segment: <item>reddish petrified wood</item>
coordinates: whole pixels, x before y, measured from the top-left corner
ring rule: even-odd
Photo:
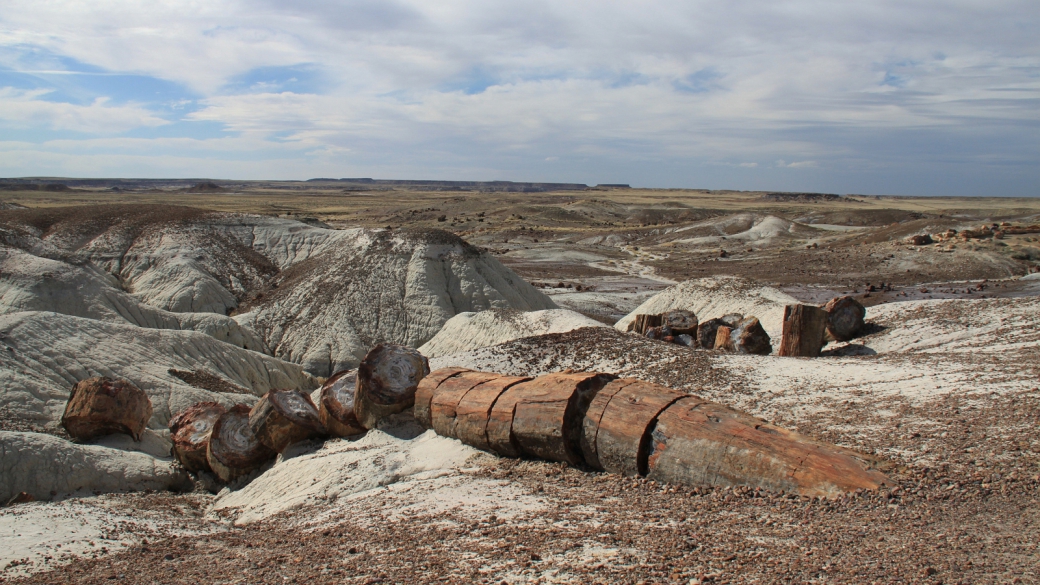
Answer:
[[[614,375],[598,373],[558,373],[542,376],[515,386],[503,396],[517,394],[511,428],[511,433],[517,445],[526,454],[550,460],[578,464],[582,463],[581,440],[583,432],[583,419],[591,401],[597,392],[614,379]]]
[[[169,427],[173,444],[172,451],[175,458],[187,469],[192,472],[205,471],[210,470],[206,455],[211,433],[216,422],[226,411],[225,407],[215,402],[200,402],[189,407],[170,420]]]
[[[512,386],[532,379],[528,377],[501,376],[482,383],[470,389],[459,402],[455,412],[454,436],[464,443],[483,450],[492,450],[487,435],[487,428],[493,407],[501,395]]]
[[[413,415],[417,422],[425,428],[432,428],[430,408],[436,390],[441,383],[450,378],[463,372],[472,371],[465,368],[444,368],[432,372],[423,378],[417,387],[413,409]]]
[[[225,483],[250,473],[275,456],[275,452],[260,441],[250,428],[249,419],[250,409],[247,405],[239,404],[230,409],[218,419],[213,428],[207,450],[207,460],[214,473]]]
[[[694,312],[686,310],[672,310],[662,314],[662,325],[669,327],[675,336],[683,334],[692,335],[696,335],[698,327],[698,320],[697,316]]]
[[[326,380],[321,389],[318,408],[319,417],[321,422],[331,436],[338,437],[349,437],[364,433],[366,429],[358,421],[354,408],[354,400],[356,384],[356,370],[341,370]]]
[[[521,457],[520,446],[516,441],[512,431],[513,420],[517,403],[524,397],[523,386],[529,382],[519,383],[505,389],[491,407],[491,411],[486,424],[485,436],[489,449],[500,455],[511,457]]]
[[[371,350],[358,366],[357,385],[355,396],[355,412],[359,421],[367,429],[375,428],[380,419],[413,407],[417,388],[422,379],[430,372],[428,359],[413,348],[395,344],[380,344]]]
[[[144,392],[128,381],[102,377],[94,377],[78,382],[73,387],[62,418],[62,425],[73,438],[80,440],[91,440],[99,437],[116,433],[123,433],[131,435],[135,441],[140,441],[143,432],[152,414],[152,406],[148,397]]]
[[[583,458],[586,464],[593,469],[604,470],[600,461],[596,443],[596,439],[603,414],[614,395],[626,386],[635,383],[635,379],[626,378],[612,381],[602,388],[591,400],[583,421],[581,441],[580,445]]]
[[[501,374],[471,371],[460,373],[445,380],[437,388],[432,399],[430,410],[432,427],[438,434],[448,437],[456,437],[456,423],[457,407],[460,401],[469,393],[471,389],[481,384],[499,378]]]
[[[720,326],[735,327],[743,317],[738,314],[729,314],[722,317],[710,319],[699,324],[696,335],[697,343],[699,347],[706,349],[713,349],[717,335],[717,331]]]
[[[825,342],[824,338],[827,322],[827,312],[818,307],[807,305],[789,305],[785,307],[782,337],[778,355],[782,356],[803,357],[818,357]]]
[[[595,438],[597,462],[603,470],[628,476],[643,475],[647,474],[647,461],[649,456],[650,434],[658,415],[669,406],[686,395],[682,392],[656,384],[639,380],[623,379],[609,383],[600,393],[610,393],[612,387],[618,387],[618,391],[608,400],[601,415]]]
[[[717,328],[716,333],[716,337],[713,346],[712,346],[714,350],[732,352],[735,350],[731,336],[732,330],[729,326],[722,325]]]
[[[635,318],[629,325],[627,331],[636,333],[640,335],[645,335],[648,329],[662,325],[662,315],[656,314],[639,314],[635,316]]]
[[[317,409],[307,394],[295,389],[284,389],[269,391],[254,405],[249,414],[249,422],[251,430],[264,445],[280,453],[290,445],[305,440],[322,436],[326,434]]]
[[[840,296],[830,300],[824,308],[827,313],[826,333],[829,338],[838,341],[847,341],[853,338],[863,328],[866,310],[863,305],[851,296]]]
[[[659,415],[651,436],[648,477],[661,482],[723,486],[742,485],[794,492],[810,496],[831,496],[858,489],[875,489],[889,482],[883,474],[868,467],[865,456],[774,426],[732,409],[691,396],[678,400]]]

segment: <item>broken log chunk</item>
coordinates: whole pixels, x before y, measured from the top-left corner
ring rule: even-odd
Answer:
[[[613,397],[627,385],[635,383],[635,379],[626,378],[612,381],[602,388],[591,400],[582,423],[582,435],[580,445],[583,458],[588,466],[597,470],[604,470],[599,458],[596,440],[603,414]]]
[[[320,421],[330,435],[336,437],[349,437],[364,433],[366,429],[358,421],[354,408],[354,400],[356,384],[356,370],[341,370],[326,380],[321,389],[318,408],[318,412]]]
[[[73,387],[62,417],[62,425],[74,439],[85,441],[116,433],[124,433],[132,436],[135,441],[140,441],[143,432],[152,414],[152,405],[147,395],[133,384],[125,380],[118,380],[106,377],[94,377],[77,382]]]
[[[656,314],[638,314],[633,321],[629,324],[628,331],[637,333],[639,335],[645,335],[650,328],[657,327],[662,325],[662,315]]]
[[[829,338],[838,341],[847,341],[853,338],[863,328],[866,310],[863,305],[851,296],[840,296],[830,300],[824,308],[827,313],[826,333]]]
[[[671,337],[671,330],[665,326],[655,326],[647,329],[644,335],[648,338],[651,339],[662,341],[667,337]]]
[[[648,472],[647,462],[649,457],[650,435],[658,415],[673,403],[686,396],[683,392],[652,383],[633,379],[619,379],[609,383],[594,398],[585,418],[583,449],[586,453],[586,463],[595,468],[627,476],[644,475]],[[589,455],[586,445],[595,445],[594,452]],[[602,403],[602,412],[598,409]],[[609,397],[602,401],[603,396]]]
[[[689,335],[696,335],[698,327],[698,318],[694,312],[686,310],[671,310],[662,314],[662,325],[669,327],[676,336],[684,334]]]
[[[487,427],[491,412],[499,397],[512,386],[530,380],[530,377],[508,376],[502,376],[479,384],[466,393],[456,408],[456,414],[454,431],[455,437],[464,443],[482,450],[492,450],[487,435]]]
[[[731,352],[735,351],[731,337],[732,330],[729,326],[721,325],[716,329],[716,337],[712,349],[719,351]]]
[[[417,388],[422,379],[430,372],[428,359],[413,348],[396,344],[380,344],[371,350],[359,364],[355,397],[355,411],[360,422],[367,429],[375,428],[380,419],[413,407]]]
[[[769,355],[772,351],[771,339],[756,317],[748,317],[741,320],[737,326],[730,334],[732,345],[737,352],[745,354],[762,355]]]
[[[744,413],[694,397],[687,397],[677,401],[661,413],[651,434],[650,455],[648,461],[648,478],[663,482],[693,485],[732,486],[739,485],[792,492],[808,496],[833,496],[858,489],[875,489],[890,482],[883,474],[869,467],[866,456],[771,425]]]
[[[512,432],[512,426],[516,405],[523,397],[522,386],[529,382],[525,382],[507,387],[494,403],[487,421],[485,433],[488,446],[490,450],[502,456],[515,457],[521,457],[521,450]]]
[[[249,422],[250,409],[248,405],[240,404],[231,408],[218,419],[214,425],[207,448],[207,460],[212,471],[225,483],[246,475],[257,469],[276,455],[274,451],[262,443],[251,430]]]
[[[417,387],[413,409],[413,415],[417,422],[425,428],[432,428],[430,409],[431,403],[435,392],[439,385],[447,379],[463,372],[472,371],[465,368],[444,368],[435,371],[424,377]]]
[[[827,323],[827,312],[818,307],[807,305],[786,305],[784,313],[782,337],[778,355],[794,357],[818,357],[826,342],[824,337]]]
[[[459,373],[447,379],[438,386],[431,401],[430,414],[432,427],[439,435],[447,437],[456,437],[455,429],[458,404],[475,386],[500,378],[501,374],[472,371]]]
[[[327,433],[321,422],[319,414],[309,395],[296,389],[270,390],[254,405],[249,414],[250,429],[263,444],[279,453],[283,452],[288,446],[304,440],[320,437]]]
[[[599,390],[617,377],[600,373],[556,373],[539,377],[512,387],[508,394],[518,394],[511,425],[511,434],[522,452],[535,457],[577,465],[583,461],[581,446],[584,418],[591,401]]]
[[[200,402],[189,407],[174,417],[169,424],[173,446],[172,451],[174,457],[190,472],[210,471],[206,453],[211,433],[216,422],[226,411],[225,407],[215,402]]]
[[[713,349],[717,334],[718,327],[725,326],[732,328],[736,326],[743,317],[738,314],[728,314],[719,318],[714,318],[699,324],[697,329],[696,338],[699,347],[706,349]]]

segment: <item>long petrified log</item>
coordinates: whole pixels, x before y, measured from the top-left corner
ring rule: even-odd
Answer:
[[[436,371],[429,377],[443,380],[430,390],[432,402],[454,410],[454,426],[441,421],[438,426],[469,445],[508,456],[528,455],[630,475],[646,475],[665,482],[719,485],[745,485],[827,496],[860,488],[875,489],[889,480],[868,466],[868,457],[776,427],[746,414],[658,385],[634,379],[616,379],[604,374],[570,372],[543,376],[530,380],[487,373]]]
[[[217,420],[226,412],[225,407],[215,402],[200,402],[189,407],[174,417],[169,424],[173,446],[172,451],[175,458],[187,469],[192,472],[209,471],[210,467],[206,455],[211,433]]]
[[[413,415],[417,422],[426,428],[432,428],[430,408],[434,394],[439,385],[449,378],[471,370],[464,368],[445,368],[433,372],[423,378],[417,387],[413,409]]]
[[[778,355],[782,356],[803,357],[818,357],[825,342],[825,333],[827,322],[827,312],[820,308],[808,305],[789,305],[785,306],[782,337]]]
[[[865,457],[852,451],[818,441],[761,421],[741,412],[688,395],[661,412],[651,435],[650,453],[648,458],[649,478],[664,482],[724,486],[741,485],[787,491],[813,496],[831,496],[858,489],[875,489],[887,483],[888,478],[865,465]]]
[[[374,429],[380,419],[413,407],[417,388],[422,379],[430,372],[428,359],[413,348],[395,344],[380,344],[371,350],[358,366],[357,384],[354,407],[358,419],[365,428]]]
[[[327,433],[320,419],[319,412],[307,394],[295,389],[270,390],[252,408],[249,415],[250,429],[263,444],[281,454],[289,445],[305,440],[322,436]]]
[[[826,332],[828,337],[837,341],[847,341],[853,338],[863,328],[866,310],[862,304],[851,296],[840,296],[830,300],[824,308],[827,313],[827,319]]]
[[[143,432],[152,414],[152,405],[147,395],[130,382],[106,377],[93,377],[79,382],[74,385],[62,417],[62,425],[73,438],[84,441],[115,433],[123,433],[131,435],[135,441],[140,441]]]
[[[319,419],[330,435],[336,437],[349,437],[364,433],[366,429],[358,421],[354,408],[354,403],[356,383],[356,370],[341,370],[326,380],[321,389],[318,408]]]
[[[231,408],[217,420],[212,431],[207,449],[207,460],[213,472],[225,483],[250,473],[275,456],[275,452],[260,441],[250,428],[249,419],[250,409],[248,405],[240,404]]]

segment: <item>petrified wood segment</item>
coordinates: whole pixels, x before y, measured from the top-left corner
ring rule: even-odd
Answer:
[[[743,317],[737,314],[729,314],[722,317],[710,319],[699,324],[697,329],[696,338],[699,347],[706,349],[713,349],[717,335],[717,331],[720,326],[735,327]]]
[[[662,314],[662,325],[670,328],[675,336],[683,334],[692,335],[696,335],[698,327],[698,319],[696,314],[691,311],[685,310],[673,310]]]
[[[767,355],[772,351],[771,339],[756,317],[748,317],[743,319],[731,333],[731,342],[735,351],[746,354]]]
[[[355,396],[355,410],[358,419],[365,428],[373,429],[381,418],[414,407],[416,389],[422,379],[431,372],[427,358],[414,349],[403,345],[391,344],[380,344],[371,350],[358,366],[357,386]]]
[[[604,470],[599,458],[596,441],[603,414],[614,395],[626,386],[638,380],[626,378],[612,381],[602,388],[591,400],[586,412],[583,422],[581,441],[580,445],[583,458],[588,466],[594,469]]]
[[[863,328],[866,310],[862,304],[852,297],[848,296],[842,296],[831,299],[824,308],[827,313],[827,320],[826,331],[829,338],[838,341],[847,341],[853,338]]]
[[[169,424],[173,446],[172,451],[175,458],[187,469],[192,472],[205,471],[210,470],[206,454],[210,436],[216,422],[226,411],[225,407],[215,402],[200,402],[189,407],[174,417]]]
[[[214,473],[224,482],[229,482],[253,471],[275,456],[275,452],[260,441],[250,428],[249,419],[250,408],[246,405],[240,404],[231,408],[217,420],[212,431],[207,451],[207,460]]]
[[[824,336],[827,324],[827,312],[818,307],[807,305],[789,305],[785,307],[783,326],[783,332],[778,355],[796,357],[818,357],[825,342]]]
[[[521,457],[521,449],[512,432],[512,426],[517,403],[525,397],[523,389],[527,381],[507,388],[498,398],[493,405],[487,422],[485,434],[488,446],[492,451],[502,456]]]
[[[655,327],[661,326],[663,321],[662,316],[658,314],[638,314],[628,327],[628,331],[636,333],[640,335],[645,335],[648,330]]]
[[[460,401],[456,409],[455,417],[454,436],[464,443],[483,450],[493,450],[488,440],[487,429],[492,410],[501,395],[512,386],[530,380],[531,377],[501,376],[482,383],[470,389]]]
[[[483,383],[495,380],[501,376],[500,374],[471,371],[460,373],[447,379],[439,385],[432,399],[430,410],[432,428],[440,435],[448,437],[456,437],[456,420],[458,404],[473,388]]]
[[[731,336],[733,330],[729,327],[721,324],[716,331],[716,337],[712,346],[713,350],[732,352],[735,350]]]
[[[586,416],[586,422],[602,402],[603,408],[595,434],[595,467],[610,472],[630,476],[647,474],[651,430],[659,414],[672,404],[687,395],[682,392],[653,383],[631,379],[620,379],[610,383],[598,393]],[[586,442],[591,442],[587,436],[591,425],[586,425]],[[603,395],[610,396],[606,401],[600,400]],[[586,454],[586,464],[593,465]]]
[[[323,384],[320,394],[318,410],[320,420],[330,435],[336,437],[347,437],[364,433],[365,429],[358,420],[354,408],[354,400],[356,384],[356,370],[343,370],[334,374]]]
[[[93,377],[76,383],[73,387],[62,418],[62,425],[74,439],[89,440],[115,433],[123,433],[131,435],[135,441],[140,441],[143,432],[152,414],[152,406],[148,397],[144,392],[128,381],[102,377]]]
[[[831,496],[861,488],[876,489],[888,481],[884,475],[868,468],[855,452],[824,443],[766,423],[738,411],[691,396],[680,399],[662,412],[651,435],[648,477],[662,482],[722,486],[742,485],[794,492],[811,496]]]
[[[578,464],[582,462],[581,443],[584,417],[590,403],[597,392],[616,377],[612,375],[596,373],[559,373],[542,376],[515,386],[506,395],[518,394],[512,419],[511,433],[518,447],[527,454],[549,460]]]
[[[280,453],[290,445],[304,440],[325,435],[325,429],[321,422],[318,411],[308,395],[294,388],[268,391],[252,408],[249,415],[250,427],[256,437],[266,446]]]
[[[425,428],[432,428],[430,408],[435,393],[440,384],[450,378],[463,372],[472,371],[465,368],[444,368],[432,372],[423,378],[417,387],[413,409],[413,415],[417,422]]]

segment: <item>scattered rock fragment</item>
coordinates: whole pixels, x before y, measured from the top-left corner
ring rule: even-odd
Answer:
[[[138,442],[152,414],[152,406],[148,397],[144,392],[128,381],[102,377],[93,377],[79,382],[74,385],[62,418],[62,425],[73,438],[85,441],[116,433],[127,433]]]

